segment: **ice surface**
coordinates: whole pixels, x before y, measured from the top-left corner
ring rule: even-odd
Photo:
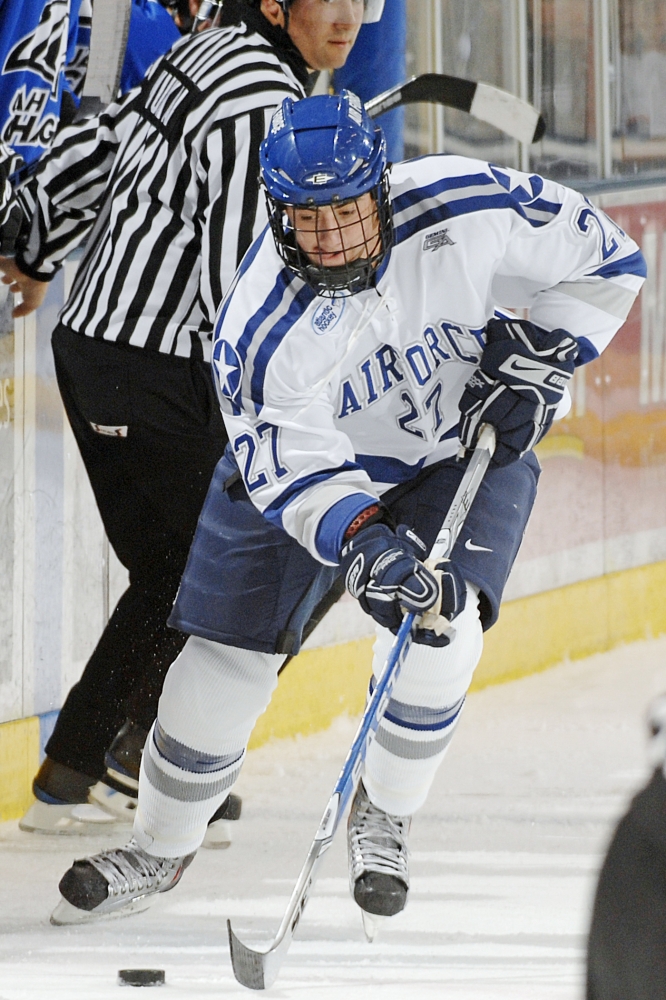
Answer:
[[[470,696],[458,733],[426,806],[413,822],[413,889],[407,911],[385,923],[375,944],[365,943],[360,917],[348,893],[343,831],[331,850],[277,984],[267,995],[284,1000],[561,1000],[581,1000],[585,931],[596,870],[613,822],[647,774],[644,747],[644,714],[650,697],[666,688],[666,639],[629,646]],[[73,839],[21,834],[14,823],[0,824],[0,1000],[107,1000],[118,997],[118,968],[165,968],[167,986],[154,995],[169,1000],[251,997],[232,977],[224,923],[227,916],[247,943],[266,941],[274,933],[353,733],[354,721],[341,719],[326,734],[268,745],[251,754],[238,788],[245,802],[234,845],[227,851],[201,851],[180,885],[146,914],[79,928],[53,928],[47,919],[58,898],[57,882],[73,858],[109,845],[109,835]]]

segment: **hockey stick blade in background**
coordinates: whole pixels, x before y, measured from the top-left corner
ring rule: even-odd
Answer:
[[[236,979],[247,988],[261,990],[271,987],[276,979],[317,876],[322,857],[331,844],[339,823],[356,788],[367,752],[390,699],[393,687],[409,651],[417,622],[415,614],[405,614],[381,675],[365,710],[354,739],[304,864],[275,938],[266,951],[258,951],[248,947],[236,935],[227,920],[232,965]],[[483,425],[477,444],[430,554],[430,559],[443,560],[450,555],[492,456],[495,445],[495,431],[488,425]]]
[[[117,97],[129,31],[129,27],[133,0],[95,0],[92,23],[89,59],[78,118],[99,113]]]
[[[371,117],[377,117],[399,106],[420,102],[435,103],[467,112],[478,119],[499,129],[518,141],[528,144],[538,141],[543,137],[546,125],[544,119],[532,105],[509,92],[485,83],[471,81],[442,74],[428,73],[413,78],[369,100],[364,106]]]

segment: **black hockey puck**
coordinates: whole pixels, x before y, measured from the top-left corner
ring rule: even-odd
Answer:
[[[118,985],[125,986],[145,987],[160,986],[165,984],[165,974],[164,970],[158,969],[129,969],[118,971]]]

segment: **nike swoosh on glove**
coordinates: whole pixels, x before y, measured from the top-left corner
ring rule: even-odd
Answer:
[[[459,436],[464,448],[474,449],[482,423],[490,423],[496,429],[497,445],[491,462],[497,466],[503,466],[515,461],[537,444],[549,429],[568,382],[572,377],[579,348],[575,339],[564,330],[547,331],[525,320],[492,320],[486,325],[487,342],[479,367],[468,381],[459,402],[460,413]]]
[[[420,616],[435,608],[434,618],[447,612],[442,609],[442,596],[445,595],[446,609],[455,607],[457,614],[464,606],[466,587],[461,575],[457,573],[455,597],[451,598],[450,574],[451,564],[447,564],[440,587],[439,574],[434,573],[421,561],[426,554],[426,547],[414,532],[405,525],[399,525],[395,532],[380,522],[360,530],[342,549],[340,564],[347,589],[359,602],[364,611],[380,624],[396,633],[406,610]],[[414,642],[437,646],[448,645],[449,637],[430,628],[417,628]]]

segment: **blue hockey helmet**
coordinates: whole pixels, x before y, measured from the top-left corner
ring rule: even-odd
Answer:
[[[388,186],[386,144],[382,129],[371,120],[357,95],[345,90],[340,95],[312,97],[297,101],[287,97],[274,114],[268,134],[260,148],[261,178],[266,191],[269,217],[278,251],[288,266],[319,294],[332,296],[358,292],[372,285],[375,273],[392,245],[392,230]],[[293,209],[316,210],[327,205],[337,209],[366,195],[371,194],[371,216],[359,221],[368,244],[348,256],[355,258],[335,266],[325,266],[321,259],[317,262],[307,255],[298,241]]]

